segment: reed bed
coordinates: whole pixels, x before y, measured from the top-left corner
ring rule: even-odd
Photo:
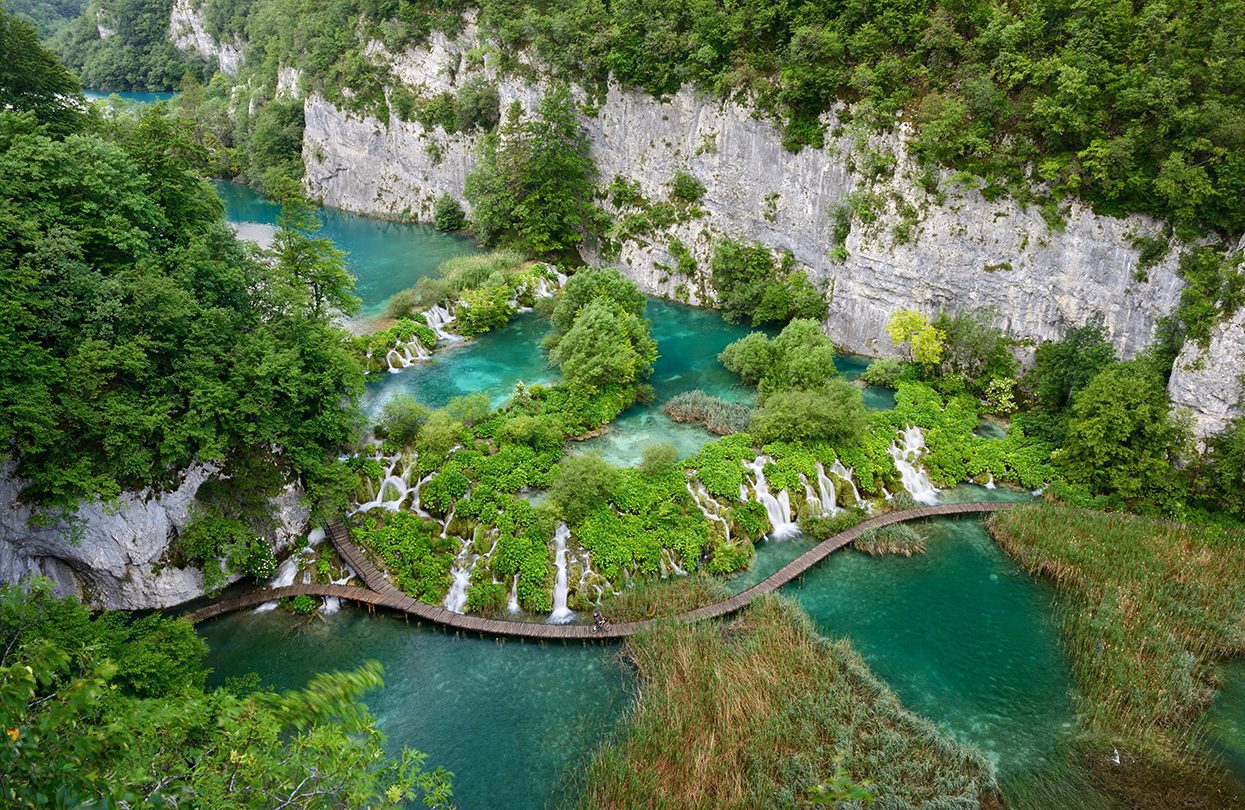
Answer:
[[[974,750],[955,743],[931,723],[906,711],[892,692],[875,677],[846,640],[829,641],[819,636],[801,610],[779,596],[761,598],[730,624],[665,625],[634,638],[626,648],[640,675],[639,700],[589,764],[580,793],[580,805],[593,808],[722,808],[806,806],[810,789],[833,774],[837,755],[854,782],[871,781],[875,807],[973,808],[998,804],[997,783],[992,765]]]
[[[669,400],[662,409],[673,421],[685,423],[698,423],[715,435],[727,435],[747,431],[752,415],[752,409],[744,404],[725,401],[707,394],[700,389],[679,394]]]
[[[612,623],[620,623],[670,617],[729,598],[730,593],[720,581],[706,576],[691,575],[675,577],[663,580],[643,580],[617,594],[609,594],[601,602],[600,611]]]
[[[1216,660],[1245,654],[1245,538],[1241,534],[1118,513],[1107,513],[1036,503],[993,515],[987,523],[997,542],[1028,572],[1053,579],[1066,599],[1062,619],[1074,675],[1082,694],[1083,714],[1091,729],[1146,740],[1163,740],[1177,750],[1191,741],[1196,719],[1212,700],[1216,687]]]
[[[924,554],[926,550],[925,539],[919,531],[905,524],[897,524],[867,531],[854,541],[853,545],[858,550],[873,556],[883,556],[890,555],[910,557],[916,554]]]

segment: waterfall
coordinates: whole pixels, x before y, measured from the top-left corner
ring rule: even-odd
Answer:
[[[709,494],[702,484],[697,481],[695,489],[690,481],[685,485],[700,510],[709,521],[720,523],[724,528],[726,541],[730,542],[730,523],[721,514],[721,506]]]
[[[447,332],[444,328],[455,320],[447,307],[438,304],[430,308],[423,313],[427,323],[439,340],[450,342],[461,340],[460,336]]]
[[[987,489],[995,489],[996,487],[992,474],[989,470],[987,474],[988,476],[987,480],[984,486]]]
[[[822,462],[818,461],[816,466],[822,514],[826,516],[834,516],[838,511],[835,486],[833,482],[828,476]]]
[[[367,501],[356,508],[350,514],[362,513],[378,507],[382,507],[391,511],[399,511],[409,495],[414,491],[416,508],[418,509],[418,487],[413,491],[409,484],[410,473],[413,468],[413,464],[406,465],[400,475],[396,473],[397,466],[401,460],[401,456],[395,456],[390,459],[385,471],[385,475],[372,500]],[[396,498],[387,499],[386,495],[392,491]]]
[[[292,554],[279,564],[275,576],[268,584],[269,588],[287,587],[293,584],[299,567],[299,554]],[[274,610],[279,604],[275,601],[262,603],[255,609],[254,613],[264,613]]]
[[[518,598],[517,589],[519,579],[519,575],[517,572],[514,576],[507,606],[510,613],[517,613],[521,610]]]
[[[323,615],[332,615],[340,610],[340,599],[336,597],[325,597],[320,610]],[[343,563],[344,574],[340,579],[332,581],[332,585],[346,585],[357,574],[350,566]]]
[[[431,353],[419,342],[418,338],[413,338],[409,343],[400,343],[396,346],[389,349],[384,357],[390,373],[397,373],[422,361],[431,358]]]
[[[472,571],[480,556],[471,553],[472,543],[470,539],[464,540],[460,551],[455,560],[455,565],[451,571],[452,583],[444,602],[445,609],[455,613],[463,613],[467,603]]]
[[[418,481],[415,486],[411,489],[413,509],[422,517],[431,518],[430,513],[423,509],[420,500],[420,490],[421,486],[437,474],[434,471]]]
[[[553,595],[553,609],[548,621],[555,623],[565,623],[571,620],[575,614],[567,607],[569,589],[567,567],[567,556],[566,541],[570,535],[569,527],[560,521],[555,532],[555,560],[556,574]]]
[[[454,503],[446,516],[442,528],[440,537],[445,539],[448,535],[448,528],[454,517],[456,506]]]
[[[900,474],[903,485],[917,502],[928,504],[938,503],[938,491],[919,465],[919,460],[925,449],[924,439],[919,427],[913,426],[900,431],[903,442],[902,448],[898,442],[892,444],[888,450]]]
[[[772,528],[769,537],[774,540],[789,536],[798,532],[798,526],[792,519],[789,493],[784,489],[776,496],[770,492],[763,470],[768,458],[762,455],[757,457],[751,464],[745,466],[752,470],[756,478],[755,489],[756,498],[765,508]]]
[[[668,548],[662,548],[660,558],[660,576],[664,579],[672,574],[680,576],[686,576],[687,572],[679,565],[675,556],[672,550]]]
[[[817,491],[813,488],[805,475],[802,472],[799,476],[805,492],[805,498],[812,515],[822,515],[822,501]]]

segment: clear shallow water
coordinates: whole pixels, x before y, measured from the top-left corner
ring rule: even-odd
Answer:
[[[1224,683],[1212,707],[1207,715],[1207,741],[1212,751],[1221,757],[1226,767],[1240,778],[1245,781],[1245,660],[1237,660],[1223,666]]]
[[[917,527],[927,535],[927,553],[911,557],[873,557],[850,550],[836,554],[783,590],[801,604],[824,635],[850,637],[872,669],[889,684],[908,708],[936,722],[960,742],[977,746],[996,762],[1002,776],[1011,777],[1042,768],[1054,755],[1057,741],[1076,727],[1070,673],[1053,613],[1055,591],[1021,573],[992,541],[979,518],[937,519]]]
[[[317,208],[323,224],[321,235],[331,237],[339,249],[346,251],[348,268],[357,278],[355,293],[362,301],[360,315],[366,317],[379,316],[394,293],[414,285],[419,278],[432,275],[447,258],[481,251],[473,240],[439,232],[429,225],[383,221],[327,208]],[[238,225],[241,236],[262,242],[273,233],[279,208],[248,186],[219,180],[215,185],[225,205],[227,218]]]
[[[88,89],[84,89],[83,93],[86,98],[92,100],[107,100],[114,95],[131,104],[149,104],[172,99],[178,94],[173,91],[121,91],[113,92]]]
[[[557,370],[549,366],[546,356],[540,349],[540,343],[549,330],[549,322],[532,312],[518,314],[506,327],[458,344],[443,344],[434,354],[431,360],[395,373],[371,374],[361,404],[362,410],[374,420],[385,402],[398,392],[411,393],[422,403],[431,407],[442,407],[453,397],[476,392],[487,392],[494,407],[501,405],[513,392],[516,383],[521,381],[528,385],[551,383],[559,378]]]
[[[419,628],[392,616],[345,608],[340,612],[309,624],[282,612],[235,614],[199,626],[209,646],[213,685],[228,677],[257,672],[265,686],[281,689],[302,687],[317,672],[355,667],[370,659],[383,664],[385,687],[365,697],[395,751],[406,745],[429,754],[427,767],[443,766],[454,772],[455,805],[465,808],[537,808],[551,804],[566,792],[562,779],[577,772],[629,701],[627,675],[616,659],[617,647],[542,645],[453,636],[430,628]]]

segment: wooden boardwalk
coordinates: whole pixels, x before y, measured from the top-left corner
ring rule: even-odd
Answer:
[[[290,596],[304,595],[339,598],[389,609],[456,630],[489,636],[555,640],[589,641],[625,638],[662,621],[692,622],[725,616],[736,612],[762,596],[777,590],[870,530],[897,523],[933,517],[991,512],[1009,508],[1012,503],[973,502],[953,504],[941,504],[882,514],[868,519],[822,542],[755,585],[728,599],[670,618],[615,624],[598,632],[588,625],[546,623],[486,618],[456,613],[415,600],[397,589],[350,538],[345,526],[337,522],[329,527],[328,536],[343,560],[355,570],[366,586],[299,584],[284,587],[261,589],[237,596],[220,599],[187,614],[189,621],[196,622]]]

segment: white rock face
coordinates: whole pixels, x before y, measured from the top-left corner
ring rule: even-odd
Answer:
[[[1006,199],[992,202],[941,177],[942,204],[915,182],[917,171],[900,134],[860,139],[846,131],[819,150],[786,151],[775,128],[741,105],[701,96],[688,87],[664,101],[613,84],[595,114],[584,120],[603,182],[619,174],[637,181],[648,199],[665,200],[675,171],[687,171],[704,183],[703,216],[625,244],[615,262],[649,293],[701,303],[713,295],[706,279],[713,242],[724,236],[758,241],[776,250],[789,250],[826,288],[831,311],[824,327],[842,349],[882,355],[894,351],[883,329],[893,309],[914,306],[932,314],[940,310],[994,309],[1000,325],[1015,337],[1045,341],[1100,315],[1120,354],[1129,357],[1150,343],[1157,319],[1175,307],[1182,284],[1175,272],[1176,255],[1135,279],[1138,255],[1130,236],[1157,229],[1148,218],[1106,218],[1074,205],[1062,230],[1051,230],[1038,212]],[[425,130],[420,124],[358,116],[313,95],[306,98],[305,159],[309,192],[331,206],[378,216],[429,219],[435,198],[445,192],[460,198],[478,137]],[[414,92],[429,94],[451,90],[479,74],[497,83],[503,110],[515,99],[531,109],[542,87],[497,75],[488,64],[471,68],[463,56],[478,43],[470,26],[456,39],[433,35],[426,46],[396,56],[373,44],[367,51]],[[846,241],[847,259],[834,261],[834,213],[854,192],[874,195],[879,216],[869,225],[856,220]],[[849,166],[868,150],[895,156],[892,177],[871,184]],[[668,244],[675,236],[685,244],[701,268],[695,277],[678,278]],[[907,241],[895,238],[904,221],[900,202],[909,209]]]
[[[243,62],[243,42],[238,38],[225,42],[217,42],[206,29],[202,12],[193,5],[191,0],[176,0],[170,14],[169,39],[175,47],[181,50],[194,52],[207,59],[216,61],[221,72],[235,76]]]
[[[93,502],[79,507],[73,522],[80,526],[75,539],[69,525],[29,526],[32,510],[16,500],[23,483],[13,477],[11,464],[0,470],[0,581],[14,582],[29,574],[44,574],[55,581],[61,594],[77,593],[93,607],[113,609],[148,609],[169,607],[203,595],[203,572],[195,568],[181,569],[160,566],[170,544],[189,521],[189,508],[198,489],[215,471],[200,464],[188,470],[179,488],[158,495],[147,491],[124,494],[115,507]],[[309,520],[309,510],[300,503],[300,493],[291,486],[272,503],[278,552],[305,534]]]
[[[1242,367],[1245,363],[1245,308],[1241,308],[1231,318],[1215,327],[1205,349],[1191,341],[1185,344],[1173,366],[1168,388],[1174,406],[1190,410],[1195,417],[1194,433],[1200,441],[1220,432],[1234,419],[1242,415],[1242,402],[1245,397],[1245,381],[1242,377]]]

